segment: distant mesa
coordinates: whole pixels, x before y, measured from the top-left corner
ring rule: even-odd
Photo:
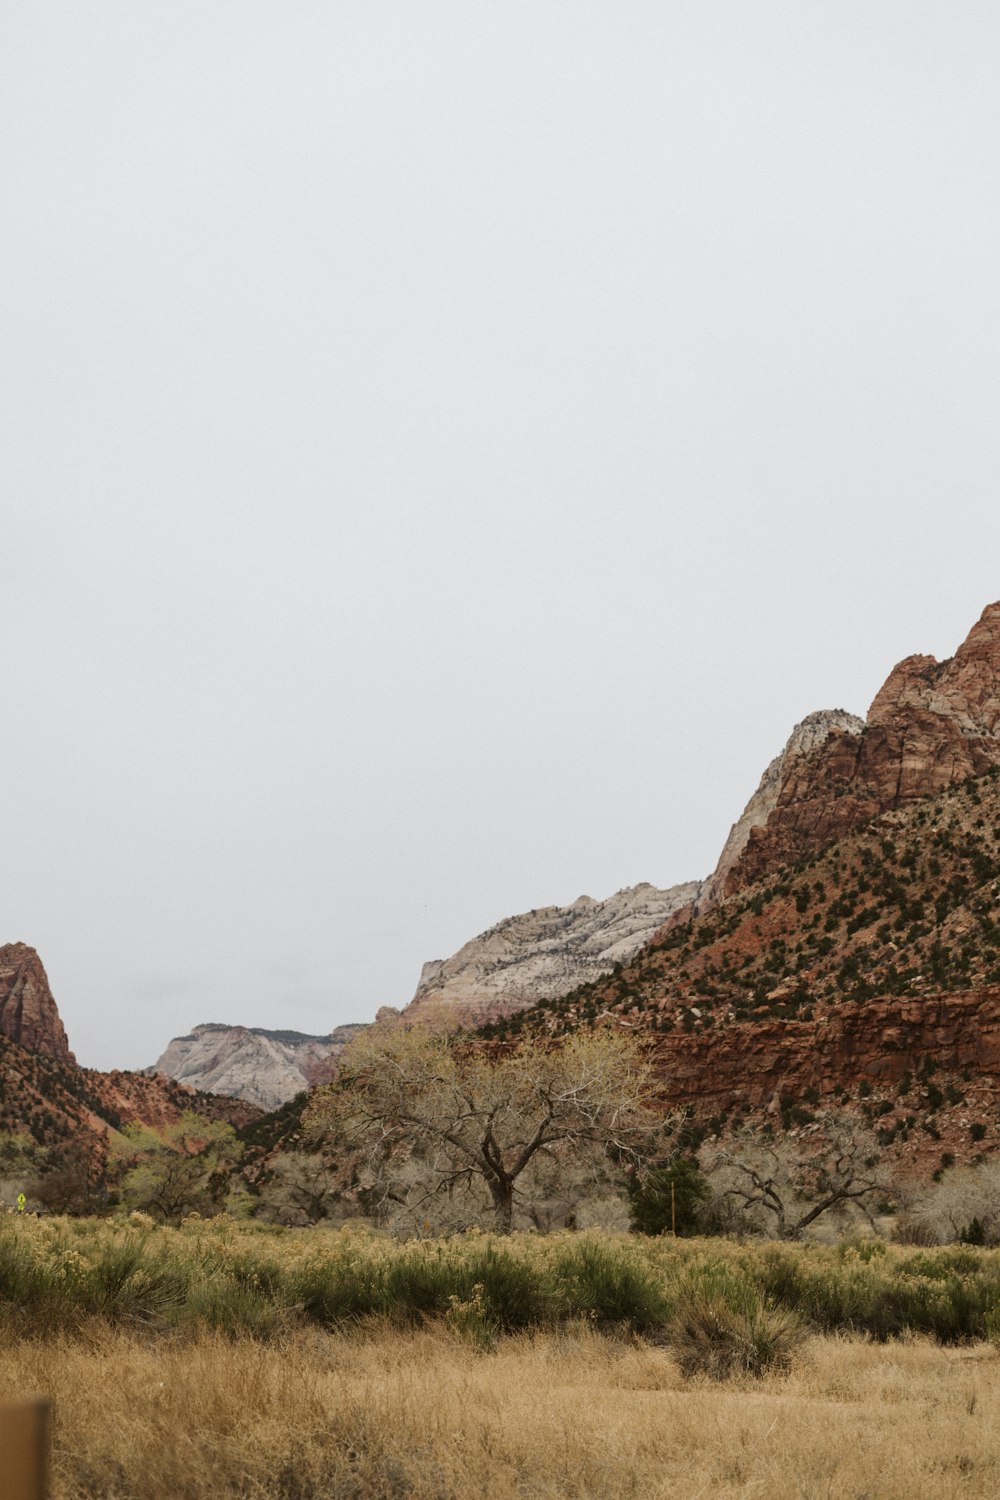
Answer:
[[[198,1090],[243,1099],[266,1110],[274,1110],[302,1091],[331,1079],[337,1059],[347,1044],[366,1027],[346,1024],[321,1037],[290,1030],[209,1023],[196,1026],[190,1034],[172,1039],[152,1069]]]

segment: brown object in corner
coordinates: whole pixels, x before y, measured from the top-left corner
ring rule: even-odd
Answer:
[[[0,1404],[0,1500],[46,1500],[50,1403],[42,1398]]]

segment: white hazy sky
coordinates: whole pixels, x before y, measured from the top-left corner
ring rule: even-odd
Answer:
[[[171,1036],[209,1019],[320,1032],[410,998],[421,967],[509,913],[649,880],[662,886],[706,874],[764,767],[798,719],[820,706],[864,711],[894,661],[915,650],[949,656],[1000,586],[1000,95],[1000,9],[991,1],[506,0],[503,4],[338,0],[8,4],[0,21],[0,627],[3,655],[0,767],[0,939],[38,947],[80,1061],[100,1067],[149,1065]]]

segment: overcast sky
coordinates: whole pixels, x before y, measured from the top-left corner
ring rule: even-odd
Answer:
[[[5,6],[0,24],[0,411],[2,684],[0,938],[39,948],[79,1060],[91,1066],[145,1066],[193,1023],[215,1020],[321,1032],[410,999],[421,967],[509,913],[649,880],[663,886],[709,873],[732,823],[795,722],[818,707],[864,711],[895,660],[917,651],[949,656],[1000,588],[1000,199],[999,10],[995,4],[590,0],[73,3]]]

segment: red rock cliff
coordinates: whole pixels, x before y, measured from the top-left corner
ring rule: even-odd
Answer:
[[[75,1059],[69,1048],[66,1034],[41,961],[35,950],[22,943],[0,945],[0,1033],[27,1050],[44,1054],[64,1063],[75,1064]]]
[[[975,991],[915,997],[879,997],[862,1005],[842,1004],[815,1021],[762,1020],[690,1033],[675,1032],[657,1038],[655,1054],[670,1105],[692,1105],[700,1115],[741,1107],[757,1111],[779,1093],[800,1097],[807,1088],[829,1097],[838,1086],[851,1091],[861,1079],[886,1085],[896,1085],[906,1071],[915,1072],[927,1055],[943,1070],[968,1070],[1000,1089],[1000,986],[987,986]]]

